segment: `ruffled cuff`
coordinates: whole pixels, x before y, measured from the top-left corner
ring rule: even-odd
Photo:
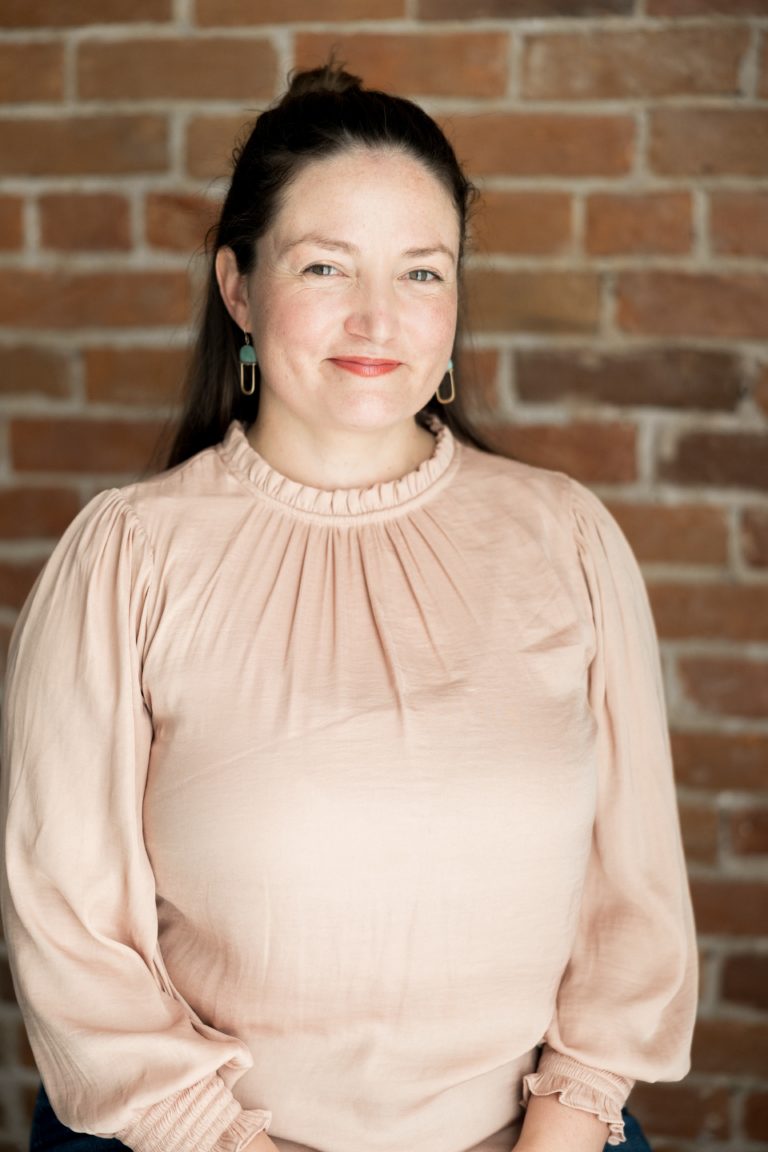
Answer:
[[[118,1139],[136,1152],[187,1152],[191,1147],[197,1152],[240,1152],[251,1139],[261,1131],[267,1131],[273,1114],[265,1110],[243,1110],[219,1076],[213,1075],[163,1100],[143,1112],[136,1122],[115,1133]]]
[[[561,1104],[592,1113],[609,1126],[608,1146],[620,1145],[625,1142],[624,1124],[622,1109],[633,1086],[634,1081],[603,1070],[594,1069],[544,1046],[536,1072],[525,1076],[523,1080],[523,1106],[527,1105],[530,1096],[545,1096],[557,1093]]]

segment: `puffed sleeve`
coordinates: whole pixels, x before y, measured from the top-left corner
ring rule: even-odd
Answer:
[[[70,1128],[101,1136],[114,1136],[140,1152],[237,1152],[272,1121],[270,1111],[241,1109],[230,1088],[253,1062],[245,1044],[200,1022],[171,985],[159,955],[154,878],[142,835],[142,802],[152,739],[152,719],[142,691],[142,654],[148,641],[157,602],[150,545],[139,519],[118,489],[97,495],[72,523],[46,565],[24,607],[13,636],[6,687],[2,735],[3,862],[0,891],[13,978],[35,1058],[57,1115]]]
[[[595,722],[598,763],[597,800],[591,847],[575,940],[558,991],[555,1009],[536,1072],[524,1080],[524,1096],[558,1094],[561,1103],[592,1112],[609,1125],[611,1146],[624,1142],[621,1109],[635,1081],[680,1080],[689,1069],[690,1046],[697,1001],[697,962],[695,932],[679,826],[658,645],[647,593],[636,559],[614,518],[591,491],[571,480],[572,521],[587,600],[586,609],[594,623],[594,651],[589,670],[589,706]]]

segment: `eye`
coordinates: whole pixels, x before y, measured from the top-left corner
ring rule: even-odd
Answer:
[[[316,263],[308,266],[302,271],[305,273],[309,273],[316,276],[323,277],[328,277],[337,274],[337,270],[333,265],[322,263]]]
[[[408,272],[408,278],[418,282],[428,282],[442,279],[435,273],[426,269],[418,269]]]

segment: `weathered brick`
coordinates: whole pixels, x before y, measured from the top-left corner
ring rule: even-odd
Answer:
[[[617,405],[699,408],[707,410],[731,410],[737,406],[743,391],[741,360],[731,353],[680,348],[611,352],[578,349],[557,351],[525,350],[518,351],[516,379],[518,396],[526,401],[547,403],[562,399],[600,402]]]
[[[768,256],[768,191],[723,191],[710,194],[710,231],[712,247],[717,252],[731,255],[758,256]]]
[[[764,719],[768,712],[768,664],[757,660],[722,657],[688,656],[678,658],[679,676],[686,695],[702,709],[717,715],[757,719]]]
[[[121,195],[105,193],[51,193],[40,198],[39,207],[42,245],[48,248],[67,251],[92,250],[122,250],[131,248],[130,209],[128,201]]]
[[[760,935],[768,932],[768,884],[755,880],[691,877],[691,889],[698,930],[703,934],[724,935],[729,936]],[[697,1071],[708,1070],[699,1065]],[[733,1067],[732,1074],[737,1070]]]
[[[742,554],[746,563],[753,567],[760,568],[768,568],[768,509],[760,507],[745,508],[741,513],[740,526],[740,541]]]
[[[691,202],[689,192],[664,192],[637,194],[608,193],[591,195],[587,202],[586,235],[585,241],[588,253],[598,255],[643,254],[682,254],[690,251],[693,237]]]
[[[467,277],[469,312],[473,329],[483,331],[573,332],[596,332],[599,320],[600,290],[598,277],[591,273],[548,271],[511,271],[474,268]]]
[[[193,252],[204,248],[207,232],[215,223],[221,207],[220,202],[203,196],[176,192],[152,192],[147,194],[145,205],[146,235],[148,241],[153,247],[176,251]]]
[[[107,3],[103,0],[47,0],[3,0],[0,10],[0,27],[16,28],[61,27],[74,27],[95,23],[163,22],[171,19],[173,0],[111,0]]]
[[[0,622],[0,682],[4,681],[7,667],[7,660],[12,630],[12,625]],[[3,939],[2,926],[0,923],[0,939]]]
[[[164,407],[179,399],[187,353],[182,349],[93,347],[85,350],[84,359],[87,397],[89,401]]]
[[[0,103],[12,103],[61,100],[64,90],[64,47],[62,43],[37,41],[28,43],[7,42],[0,45]]]
[[[203,116],[191,118],[188,125],[185,144],[186,164],[187,171],[195,178],[208,179],[231,175],[233,149],[238,141],[242,140],[252,128],[253,119],[248,120],[241,114],[234,116]]]
[[[457,391],[461,390],[466,397],[468,408],[479,415],[497,412],[499,400],[499,361],[498,352],[491,350],[463,349],[458,355],[456,378]]]
[[[729,1093],[725,1087],[706,1085],[692,1085],[687,1083],[655,1084],[638,1083],[632,1092],[629,1108],[638,1118],[645,1129],[672,1137],[694,1138],[698,1137],[725,1138],[729,1135]],[[654,1140],[654,1149],[658,1146]]]
[[[646,0],[648,16],[694,16],[721,15],[733,17],[768,14],[768,0]]]
[[[0,269],[0,324],[35,329],[41,328],[156,326],[182,323],[188,318],[190,303],[189,284],[186,274],[180,272],[122,270],[118,276],[112,272],[62,272],[21,269]]]
[[[768,168],[768,110],[760,108],[701,108],[669,107],[652,109],[650,113],[650,132],[649,155],[652,170],[665,175],[690,176],[729,175],[763,176]]]
[[[534,254],[555,254],[567,248],[571,237],[571,197],[565,193],[541,191],[531,192],[517,192],[497,190],[486,190],[471,223],[472,240],[471,247],[482,253]]]
[[[711,731],[703,732],[685,732],[675,730],[671,731],[672,751],[676,778],[680,784],[716,791],[725,790],[760,791],[768,789],[768,736],[758,733],[738,733]]]
[[[708,484],[716,486],[763,490],[768,489],[768,432],[717,432],[693,431],[679,436],[672,454],[658,462],[658,474],[662,479],[681,484]]]
[[[159,420],[89,420],[74,418],[44,419],[20,418],[9,421],[11,457],[14,468],[21,472],[35,471],[48,473],[121,474],[135,475],[145,469],[157,442],[162,426]]]
[[[635,126],[632,117],[619,115],[590,115],[567,113],[495,113],[454,115],[444,125],[460,159],[471,173],[480,176],[492,175],[535,176],[615,176],[625,174],[631,170],[635,144]]]
[[[241,37],[210,37],[206,38],[145,38],[120,41],[86,41],[81,44],[78,55],[78,91],[81,99],[233,99],[252,100],[268,98],[273,95],[277,73],[275,51],[270,41]]]
[[[761,1076],[768,1065],[768,1020],[718,1019],[699,1018],[694,1035],[692,1057],[693,1069],[697,1072],[753,1077]],[[768,887],[763,894],[768,908]]]
[[[566,425],[531,425],[499,424],[480,426],[481,434],[504,454],[531,464],[564,471],[584,483],[598,482],[615,483],[630,482],[636,478],[636,428],[633,424],[579,422]]]
[[[724,1000],[765,1011],[768,1010],[768,955],[758,955],[746,953],[725,957],[722,973],[721,995]]]
[[[332,12],[319,13],[317,0],[259,0],[258,4],[250,0],[196,0],[195,15],[197,23],[202,26],[243,26],[274,23],[278,24],[331,19],[335,21],[350,20],[380,20],[406,16],[405,0],[334,0]]]
[[[618,323],[624,331],[647,335],[719,337],[734,339],[768,339],[768,275],[756,273],[692,273],[665,271],[634,271],[621,274],[617,281]]]
[[[666,582],[658,583],[654,581],[648,588],[659,635],[666,639],[694,638],[768,642],[768,584]]]
[[[768,362],[758,367],[757,374],[752,387],[752,396],[758,406],[768,416]]]
[[[764,98],[768,95],[768,40],[764,34],[761,43],[760,64],[759,95]],[[765,13],[768,14],[768,3],[765,4]]]
[[[0,561],[0,608],[21,609],[44,563],[44,558],[37,560],[6,560]]]
[[[768,1140],[768,1092],[762,1091],[749,1092],[745,1099],[743,1116],[744,1134],[752,1140]]]
[[[0,347],[0,395],[18,395],[29,397],[37,394],[54,397],[66,397],[71,393],[70,360],[65,353],[35,345],[30,346]]]
[[[63,488],[13,488],[0,489],[0,538],[7,539],[42,538],[58,538],[79,510],[79,500],[76,491]]]
[[[475,32],[467,28],[463,31],[416,34],[371,34],[363,33],[340,35],[336,32],[301,33],[295,40],[295,60],[298,67],[311,67],[328,57],[335,47],[351,72],[364,77],[366,86],[405,94],[484,98],[504,96],[508,79],[509,38],[505,32]]]
[[[728,557],[728,527],[723,509],[694,504],[662,505],[656,503],[629,503],[608,501],[608,506],[628,538],[637,558],[642,562],[659,562],[681,564],[724,564]]]
[[[682,802],[679,807],[684,847],[686,858],[700,862],[713,863],[717,860],[718,846],[719,814],[714,807],[705,803]]]
[[[168,132],[166,119],[158,115],[119,115],[115,114],[32,119],[0,119],[0,176],[17,175],[25,176],[148,173],[162,171],[168,164]]]
[[[764,855],[768,854],[768,808],[753,807],[732,812],[730,816],[730,835],[732,847],[735,854],[743,856]],[[768,984],[766,984],[765,1007],[768,1008]]]
[[[641,98],[680,95],[735,94],[739,92],[739,67],[749,43],[749,29],[736,27],[722,28],[715,37],[710,28],[668,26],[654,30],[622,28],[616,31],[591,28],[585,32],[531,35],[525,38],[522,71],[522,93],[525,98],[561,100]]]
[[[23,245],[23,201],[21,197],[8,195],[0,197],[0,249],[7,251],[18,249]]]
[[[418,0],[418,17],[426,20],[489,18],[520,18],[562,16],[573,18],[606,15],[630,15],[634,8],[635,0]]]

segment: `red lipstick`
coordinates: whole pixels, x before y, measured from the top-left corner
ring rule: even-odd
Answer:
[[[337,358],[330,358],[331,362],[340,368],[353,374],[364,377],[375,377],[387,374],[397,368],[401,362],[387,359],[362,357],[341,357]]]

